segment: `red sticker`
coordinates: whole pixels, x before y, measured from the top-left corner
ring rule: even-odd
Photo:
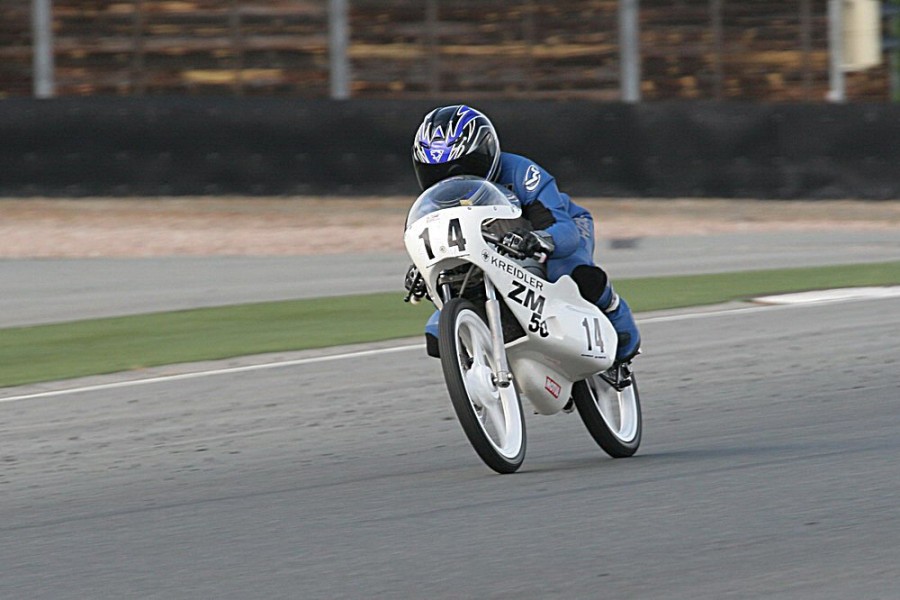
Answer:
[[[559,384],[549,377],[546,377],[545,388],[554,398],[558,398],[561,391],[561,387]]]

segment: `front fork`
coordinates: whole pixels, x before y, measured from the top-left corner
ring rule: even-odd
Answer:
[[[493,356],[497,369],[494,375],[494,382],[498,387],[505,388],[509,386],[512,380],[512,375],[509,370],[505,348],[501,315],[500,304],[496,296],[495,288],[489,278],[485,276],[484,281],[487,299],[485,303],[488,323],[491,334]]]
[[[485,303],[488,325],[491,333],[492,347],[492,354],[497,368],[493,375],[494,384],[502,388],[508,387],[512,380],[512,375],[509,370],[505,347],[501,317],[500,304],[496,296],[496,290],[489,278],[485,276],[484,281],[487,299]],[[440,292],[444,302],[448,302],[452,296],[452,289],[449,283],[443,283],[440,287]]]

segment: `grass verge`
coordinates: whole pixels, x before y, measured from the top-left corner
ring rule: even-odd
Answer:
[[[201,360],[219,359],[259,353],[298,350],[419,335],[432,307],[426,303],[414,307],[402,302],[401,292],[329,298],[262,303],[91,320],[18,328],[0,329],[0,387]],[[719,303],[762,295],[844,287],[900,284],[900,261],[887,263],[619,280],[615,286],[636,312]]]

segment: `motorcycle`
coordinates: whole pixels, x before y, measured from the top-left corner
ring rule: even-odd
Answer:
[[[485,465],[500,473],[514,473],[523,463],[526,447],[526,437],[523,397],[541,416],[576,410],[594,441],[613,458],[632,456],[641,442],[642,418],[638,387],[630,362],[616,363],[617,333],[600,308],[581,297],[576,283],[567,275],[552,283],[545,278],[545,254],[529,258],[504,245],[502,233],[511,223],[522,222],[522,210],[515,196],[498,185],[478,177],[460,176],[443,180],[420,194],[409,211],[404,237],[405,246],[424,283],[428,298],[440,309],[438,345],[441,366],[452,405],[467,438]]]

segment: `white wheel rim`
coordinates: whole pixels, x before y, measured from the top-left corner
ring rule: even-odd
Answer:
[[[588,386],[593,402],[611,434],[625,444],[633,442],[638,432],[639,418],[634,386],[630,385],[621,391],[618,391],[596,374],[587,380]]]
[[[487,439],[498,453],[507,458],[514,458],[520,453],[523,436],[520,407],[515,389],[512,385],[502,389],[494,384],[492,376],[494,364],[490,331],[480,317],[472,311],[465,310],[458,313],[455,329],[457,345],[457,357],[463,381],[471,407]]]

